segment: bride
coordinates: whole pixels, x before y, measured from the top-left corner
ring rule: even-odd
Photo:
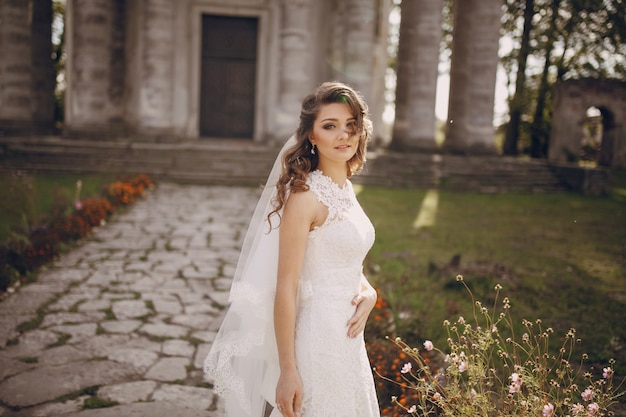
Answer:
[[[230,307],[205,362],[205,370],[214,383],[214,392],[225,397],[226,417],[264,417],[271,411],[271,417],[379,417],[379,411],[372,374],[367,356],[363,334],[367,319],[376,301],[376,293],[362,272],[362,263],[374,240],[374,228],[358,203],[349,178],[362,168],[371,131],[366,105],[360,95],[348,85],[327,81],[303,100],[298,131],[287,143],[279,155],[252,219],[243,246],[230,294]]]

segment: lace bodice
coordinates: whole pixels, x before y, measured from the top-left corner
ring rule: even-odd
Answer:
[[[322,293],[350,292],[354,296],[358,292],[363,260],[374,242],[374,228],[357,201],[352,185],[349,180],[344,187],[340,187],[318,169],[310,174],[306,182],[319,201],[328,208],[328,215],[324,223],[310,232],[299,284],[301,299],[306,300],[313,292]]]

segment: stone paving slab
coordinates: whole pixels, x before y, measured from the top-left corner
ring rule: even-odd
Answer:
[[[65,364],[60,366],[38,367],[23,373],[18,374],[7,379],[0,383],[0,401],[7,406],[22,408],[54,400],[62,396],[70,394],[91,386],[101,384],[108,384],[126,380],[134,377],[134,372],[127,367],[110,361],[84,361]]]
[[[221,400],[214,395],[202,371],[203,362],[221,322],[227,297],[243,237],[260,191],[251,187],[189,186],[164,183],[159,185],[144,198],[125,211],[115,214],[108,224],[98,229],[77,247],[40,271],[36,282],[19,288],[17,292],[0,303],[0,416],[57,417],[161,417],[220,417],[224,414]],[[83,409],[86,400],[112,401],[107,408]],[[22,334],[16,330],[24,321],[30,324]]]
[[[63,414],[64,417],[158,417],[218,417],[220,414],[216,411],[213,412],[184,407],[178,404],[168,402],[161,401],[157,402],[149,402],[145,403],[139,402],[126,405],[122,405],[114,407],[91,410],[87,410],[77,413]]]

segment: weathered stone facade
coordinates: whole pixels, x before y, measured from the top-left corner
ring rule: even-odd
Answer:
[[[205,134],[201,128],[214,116],[226,125],[246,121],[252,128],[245,138],[260,144],[280,143],[294,130],[302,97],[320,82],[332,79],[348,82],[364,94],[376,128],[382,128],[385,71],[388,65],[388,26],[392,0],[152,0],[67,0],[66,21],[67,60],[64,135],[71,137],[99,138],[142,137],[146,140],[173,139],[184,142],[198,139],[235,138],[231,133]],[[499,0],[457,2],[451,78],[450,114],[445,148],[462,153],[493,151],[493,109],[500,9]],[[396,120],[391,144],[397,149],[435,151],[435,98],[443,0],[414,0],[403,4],[398,61]],[[7,134],[9,124],[30,123],[51,118],[51,92],[33,85],[40,85],[49,43],[50,18],[32,11],[51,4],[51,0],[0,0],[2,20],[0,51],[7,60],[0,62],[0,133]],[[243,44],[236,34],[220,37],[219,31],[206,31],[207,16],[220,25],[243,18],[255,28],[248,42],[256,45],[255,51],[239,58],[230,52]],[[205,98],[218,92],[207,87],[207,79],[222,83],[229,106],[210,105]],[[205,64],[216,60],[223,70],[212,73]],[[40,30],[47,20],[48,32]],[[253,70],[252,80],[243,76]]]
[[[374,77],[381,85],[386,61],[386,32],[378,23],[386,21],[389,7],[379,8],[379,4],[389,1],[353,0],[349,5],[342,2],[303,0],[247,0],[215,1],[181,0],[177,2],[166,0],[102,0],[92,1],[68,0],[68,70],[71,75],[67,99],[66,133],[85,134],[91,131],[109,132],[115,135],[126,133],[154,137],[198,138],[200,121],[207,110],[201,108],[200,86],[205,75],[202,69],[202,57],[197,56],[203,45],[202,15],[250,18],[258,20],[256,78],[254,97],[254,142],[269,142],[282,140],[294,131],[301,98],[316,85],[327,79],[339,79],[353,84],[362,91],[370,103],[382,103],[383,87],[375,87]],[[382,113],[382,106],[373,105],[373,110]],[[326,16],[342,17],[334,20]]]
[[[52,6],[50,0],[1,0],[0,5],[0,84],[0,125],[3,132],[10,134],[15,132],[46,133],[52,130],[53,118],[54,76],[50,59],[52,50],[51,41]]]
[[[624,122],[626,118],[626,83],[621,81],[585,79],[581,80],[569,80],[562,82],[555,87],[554,94],[552,122],[549,153],[549,160],[556,162],[576,161],[581,148],[581,142],[583,135],[583,124],[587,116],[587,110],[591,107],[596,107],[601,111],[603,122],[603,132],[598,165],[626,168],[626,126]]]

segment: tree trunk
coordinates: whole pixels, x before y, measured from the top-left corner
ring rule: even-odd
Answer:
[[[544,117],[544,112],[549,88],[548,81],[549,69],[551,65],[551,55],[556,37],[558,13],[561,0],[554,0],[552,4],[550,28],[548,34],[548,39],[545,51],[545,57],[544,66],[540,81],[536,106],[532,124],[530,129],[531,133],[531,157],[536,158],[542,158],[546,156],[548,147],[548,136],[545,128]]]
[[[514,95],[510,103],[510,119],[507,127],[503,149],[503,155],[518,155],[518,144],[522,111],[524,103],[526,78],[525,72],[527,61],[530,51],[530,34],[532,27],[532,21],[534,14],[534,0],[525,0],[524,19],[524,23],[519,54],[517,62],[518,66],[515,91]]]

